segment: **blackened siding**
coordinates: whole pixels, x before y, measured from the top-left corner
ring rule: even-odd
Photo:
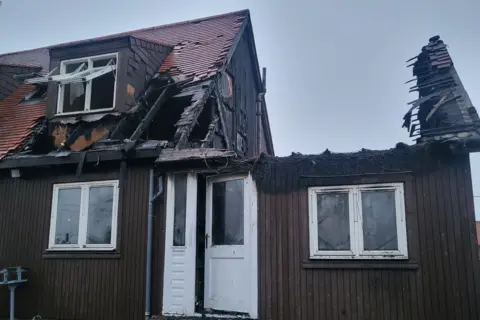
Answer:
[[[173,48],[132,37],[131,40],[131,49],[125,62],[126,76],[126,80],[122,89],[126,96],[125,100],[126,102],[125,109],[129,110],[133,105],[145,88],[148,82],[159,69],[165,59],[172,49]]]
[[[319,185],[366,183],[378,181],[404,181],[405,189],[409,261],[391,263],[379,261],[354,262],[350,261],[309,261],[308,201],[306,187],[286,193],[275,194],[266,192],[259,193],[259,309],[260,319],[351,319],[359,320],[390,319],[480,319],[480,286],[479,277],[480,267],[475,242],[475,223],[472,188],[468,155],[431,172],[399,175],[394,174],[380,178],[347,178],[340,181],[330,178],[310,182]],[[279,185],[297,183],[292,176],[283,181],[270,181]]]
[[[256,98],[258,91],[256,81],[254,65],[250,52],[248,33],[244,32],[238,44],[227,69],[233,80],[233,103],[234,112],[227,126],[229,128],[230,136],[234,149],[241,155],[249,156],[253,156],[255,151],[255,145],[256,109]],[[240,149],[239,142],[243,139],[244,149]]]
[[[78,178],[73,175],[44,175],[34,178],[0,180],[0,268],[19,265],[29,268],[28,283],[20,286],[16,293],[16,316],[20,319],[30,319],[38,313],[45,319],[143,319],[144,311],[145,257],[148,187],[148,167],[127,167],[122,171],[118,165],[112,172],[87,173]],[[52,187],[54,183],[90,180],[116,179],[121,177],[119,210],[118,249],[116,253],[92,254],[87,256],[73,255],[67,257],[61,254],[47,254],[52,195]],[[156,216],[154,222],[154,249],[153,280],[152,284],[153,296],[152,306],[155,313],[160,312],[163,275],[164,225],[163,204],[161,199],[156,206]],[[0,287],[0,318],[8,316],[8,291],[6,287]]]
[[[0,101],[1,101],[12,93],[13,93],[16,88],[22,83],[13,77],[18,74],[24,74],[36,71],[39,71],[39,68],[28,67],[14,66],[4,65],[0,65]]]

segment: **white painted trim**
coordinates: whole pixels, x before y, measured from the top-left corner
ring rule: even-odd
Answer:
[[[103,181],[93,181],[73,183],[54,184],[53,187],[52,204],[50,225],[49,238],[49,245],[47,250],[52,251],[63,251],[67,250],[84,251],[96,251],[103,250],[108,251],[116,249],[117,236],[118,216],[119,186],[118,180],[107,180]],[[87,225],[88,215],[88,205],[89,187],[98,187],[100,186],[106,186],[113,187],[112,215],[111,238],[111,244],[86,244]],[[80,216],[79,219],[78,244],[71,244],[65,245],[59,244],[55,244],[55,240],[57,213],[58,199],[59,190],[70,188],[81,188]]]
[[[309,224],[310,246],[310,259],[348,259],[353,260],[357,259],[400,260],[408,259],[408,247],[407,242],[404,191],[403,183],[384,183],[382,184],[372,184],[318,187],[311,187],[308,189],[309,197]],[[390,251],[370,251],[364,250],[363,241],[363,220],[361,200],[361,192],[370,190],[391,190],[395,191],[396,220],[397,234],[398,250]],[[350,239],[351,251],[324,251],[318,250],[317,207],[317,194],[326,193],[330,192],[348,192],[349,196]]]
[[[119,61],[117,52],[113,53],[99,55],[61,61],[60,68],[60,74],[55,76],[50,76],[50,78],[59,80],[58,89],[57,114],[68,115],[80,114],[85,113],[107,111],[115,109],[116,100],[117,82],[116,71],[116,67]],[[93,79],[108,72],[115,72],[115,78],[112,108],[90,110],[92,83]],[[64,86],[68,84],[72,81],[78,81],[78,78],[83,74],[87,74],[85,77],[86,82],[84,111],[67,112],[63,112]],[[84,61],[88,63],[87,69],[79,72],[72,76],[68,77],[66,73],[66,65],[81,62]],[[105,59],[106,58],[111,58],[116,60],[116,64],[115,66],[109,65],[103,67],[93,68],[93,62],[99,60]],[[91,73],[92,69],[97,71]],[[62,82],[67,81],[67,84]]]
[[[254,319],[258,319],[258,211],[257,190],[255,182],[252,177],[250,172],[247,178],[250,185],[249,191],[250,193],[250,238],[251,240],[249,248],[250,270],[250,277],[251,275],[250,286],[250,318]]]
[[[195,302],[196,248],[196,227],[197,205],[197,177],[195,173],[187,173],[187,187],[185,235],[185,246],[173,246],[174,209],[175,195],[174,173],[167,174],[166,203],[165,253],[164,265],[163,304],[162,315],[194,316],[195,310]],[[184,275],[183,280],[182,300],[181,305],[174,302],[173,282],[179,280],[174,278],[174,257],[184,258],[182,274]],[[177,268],[179,263],[175,262]],[[179,295],[178,291],[175,295]]]

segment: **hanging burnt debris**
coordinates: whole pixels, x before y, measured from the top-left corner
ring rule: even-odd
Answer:
[[[139,145],[146,141],[157,141],[162,143],[163,148],[207,148],[228,149],[230,140],[226,136],[225,120],[222,113],[223,105],[217,105],[219,100],[215,81],[210,80],[197,82],[183,76],[170,76],[160,73],[156,73],[131,106],[126,112],[110,112],[106,114],[94,114],[76,118],[52,117],[45,117],[39,121],[24,144],[15,151],[18,155],[35,154],[43,154],[80,152],[115,146],[127,155],[134,151]],[[45,99],[45,86],[39,86],[23,100]]]
[[[479,117],[458,75],[446,46],[438,35],[429,39],[429,43],[423,47],[419,55],[407,61],[409,67],[413,67],[413,74],[414,78],[406,83],[416,81],[416,85],[410,87],[410,92],[418,92],[418,99],[408,103],[410,108],[404,117],[403,127],[408,128],[411,137],[415,137],[418,143],[436,141],[456,141],[465,144],[479,139]]]

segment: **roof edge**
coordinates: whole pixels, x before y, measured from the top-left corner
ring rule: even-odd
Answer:
[[[65,42],[46,46],[11,52],[0,54],[0,57],[16,54],[24,53],[37,50],[44,49],[51,49],[59,47],[81,44],[85,42],[97,40],[95,39],[100,38],[106,38],[104,37],[112,38],[133,35],[133,33],[149,31],[163,28],[167,28],[180,25],[192,23],[196,23],[204,21],[226,17],[232,15],[236,15],[242,13],[249,17],[250,13],[249,9],[243,9],[241,10],[235,11],[204,17],[194,19],[175,22],[172,23],[143,28],[122,32],[116,33],[95,37],[88,38],[69,42]]]

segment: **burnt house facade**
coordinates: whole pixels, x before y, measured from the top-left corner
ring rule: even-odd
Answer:
[[[448,137],[427,131],[453,122],[448,114],[462,111],[462,105],[438,105],[424,97],[432,94],[422,90],[414,107],[436,115],[419,119],[424,130],[413,146],[400,144],[389,150],[338,154],[327,151],[318,155],[293,154],[288,157],[275,157],[265,101],[266,78],[258,66],[251,22],[248,10],[223,15],[0,56],[0,64],[14,70],[0,102],[0,268],[18,266],[28,268],[27,282],[16,289],[15,317],[26,320],[38,315],[45,319],[127,319],[220,317],[224,318],[275,319],[479,319],[479,260],[476,248],[472,188],[468,152],[475,151],[476,126],[461,124]],[[428,54],[441,40],[433,38],[418,57],[415,72],[418,87],[426,75],[454,74],[453,63],[440,71]],[[0,318],[9,315],[8,290],[0,285]],[[469,101],[457,76],[447,87]],[[428,122],[442,115],[443,121]]]
[[[256,256],[256,229],[250,228],[253,209],[252,179],[247,172],[217,178],[218,170],[236,161],[245,161],[262,153],[274,155],[265,99],[265,72],[261,73],[257,60],[252,27],[248,10],[228,14],[0,56],[1,71],[0,130],[3,135],[0,144],[0,225],[0,264],[2,268],[19,266],[28,269],[28,282],[16,290],[16,318],[29,319],[37,315],[45,319],[138,319],[161,315],[194,315],[223,312],[258,318]],[[9,310],[8,289],[3,285],[0,294],[0,318],[7,317]],[[236,202],[236,212],[232,214],[225,208],[229,201]],[[226,266],[238,270],[230,275],[220,271]]]

